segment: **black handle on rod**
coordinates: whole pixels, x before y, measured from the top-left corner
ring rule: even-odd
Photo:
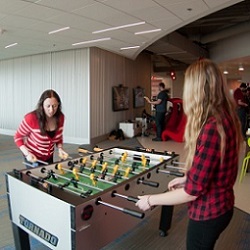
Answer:
[[[144,218],[145,214],[141,212],[136,211],[131,209],[125,208],[120,207],[103,201],[99,198],[96,200],[96,204],[98,205],[101,204],[109,207],[120,211],[124,213],[141,219]]]
[[[131,196],[127,196],[127,200],[135,203],[139,201],[140,200],[136,197]]]
[[[143,184],[146,185],[153,187],[157,187],[155,188],[159,187],[159,183],[158,182],[150,181],[142,179],[139,179],[138,182]]]
[[[173,172],[171,170],[169,174],[175,176],[179,177],[183,177],[184,175],[184,173],[178,172]]]
[[[136,211],[131,209],[125,208],[122,209],[123,213],[128,214],[130,215],[141,219],[144,218],[145,214],[141,212]]]

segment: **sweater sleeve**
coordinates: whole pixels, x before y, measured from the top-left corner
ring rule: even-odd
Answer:
[[[58,135],[58,142],[56,144],[57,147],[62,147],[63,143],[63,138],[64,122],[65,118],[63,114],[62,115],[60,118],[59,122]]]
[[[29,136],[31,129],[30,122],[31,118],[31,114],[27,114],[22,121],[19,126],[14,136],[14,141],[17,146],[17,147],[21,148],[20,147],[25,144],[24,143],[25,138]]]

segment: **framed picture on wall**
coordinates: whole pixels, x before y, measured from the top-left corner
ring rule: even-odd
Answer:
[[[129,108],[129,88],[121,85],[117,86],[112,87],[112,97],[113,111],[117,111],[128,110]]]
[[[145,93],[145,89],[140,87],[136,87],[138,88],[134,88],[133,91],[133,100],[134,108],[138,108],[146,106],[145,105],[145,98],[144,100]]]

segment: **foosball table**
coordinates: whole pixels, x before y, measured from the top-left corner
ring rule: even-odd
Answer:
[[[31,169],[15,170],[6,174],[6,180],[10,214],[16,249],[30,249],[29,240],[30,235],[52,249],[69,250],[100,249],[140,223],[142,219],[150,215],[154,209],[146,212],[139,211],[135,204],[138,200],[137,195],[158,193],[167,191],[168,182],[175,176],[183,176],[178,160],[179,156],[173,152],[162,152],[141,148],[134,149],[121,147],[115,147],[95,152],[79,149],[81,156],[52,164],[39,166]],[[162,206],[160,222],[160,235],[165,236],[171,224],[173,206]]]

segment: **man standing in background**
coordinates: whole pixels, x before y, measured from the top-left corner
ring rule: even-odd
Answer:
[[[247,116],[247,111],[248,103],[247,105],[246,95],[247,87],[246,83],[241,83],[241,84],[234,92],[234,98],[236,102],[237,106],[237,112],[239,119],[241,123],[241,127],[243,138],[247,137],[246,136],[246,132]]]
[[[155,117],[156,126],[157,134],[156,138],[151,139],[154,141],[162,141],[161,136],[162,132],[164,128],[165,115],[166,111],[166,106],[168,98],[168,92],[165,88],[165,84],[162,82],[160,83],[159,84],[159,92],[157,96],[157,100],[153,101],[152,101],[147,97],[146,96],[144,97],[146,101],[150,104],[155,105],[156,112]]]

